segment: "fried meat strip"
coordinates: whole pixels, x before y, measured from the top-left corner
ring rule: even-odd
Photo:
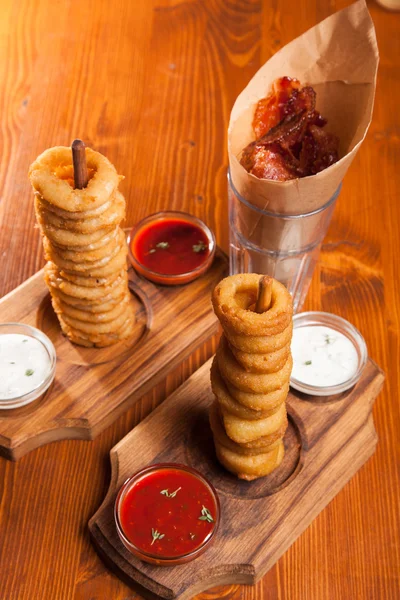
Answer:
[[[338,146],[339,142],[338,137],[326,131],[315,125],[310,125],[306,134],[303,140],[298,169],[299,173],[310,174],[315,174],[325,169],[338,161]]]
[[[257,139],[266,134],[270,129],[274,127],[286,116],[285,109],[286,105],[294,90],[300,88],[300,81],[287,77],[282,77],[274,82],[272,88],[272,92],[265,98],[258,102],[253,120],[253,129]]]
[[[300,87],[299,81],[284,77],[274,82],[272,92],[267,98],[260,100],[257,105],[253,121],[253,128],[257,139],[244,148],[240,162],[247,171],[259,178],[281,181],[285,181],[318,173],[338,161],[338,137],[322,129],[327,123],[316,109],[316,93],[311,86]]]

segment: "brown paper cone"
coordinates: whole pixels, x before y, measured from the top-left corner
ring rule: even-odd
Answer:
[[[359,1],[329,17],[284,47],[263,65],[237,99],[232,110],[228,132],[228,148],[231,176],[234,186],[247,201],[261,209],[283,214],[303,214],[317,209],[327,203],[339,186],[366,135],[372,116],[379,56],[374,27],[364,0]],[[336,134],[340,140],[339,154],[342,158],[335,164],[316,175],[283,182],[260,179],[246,172],[239,162],[243,148],[254,139],[252,121],[256,103],[270,93],[272,82],[283,76],[297,78],[303,85],[310,84],[317,93],[317,108],[328,121],[327,130]]]

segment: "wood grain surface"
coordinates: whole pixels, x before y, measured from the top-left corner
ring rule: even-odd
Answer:
[[[371,412],[373,404],[382,387],[384,376],[370,359],[357,386],[333,398],[306,396],[291,389],[287,401],[289,424],[284,438],[285,456],[280,466],[269,475],[252,482],[243,482],[223,469],[216,458],[208,416],[209,410],[214,400],[210,380],[211,358],[160,406],[111,450],[111,481],[107,496],[98,511],[89,522],[89,529],[96,547],[117,574],[121,573],[132,582],[160,598],[182,600],[190,600],[196,593],[222,583],[254,583],[264,575],[375,451],[377,439]],[[148,465],[170,461],[190,465],[207,477],[219,494],[221,519],[215,542],[201,557],[184,565],[166,568],[145,564],[127,551],[117,534],[114,516],[114,505],[119,488],[132,475]],[[142,448],[141,455],[136,450]]]
[[[0,295],[9,292],[44,265],[39,233],[34,224],[33,199],[27,178],[27,167],[45,147],[69,143],[77,137],[108,156],[126,178],[120,186],[128,201],[127,226],[159,208],[185,209],[204,219],[214,229],[220,246],[227,250],[226,131],[232,103],[254,73],[275,51],[318,21],[349,4],[349,0],[116,0],[0,0],[0,117],[1,135],[0,188]],[[399,455],[400,205],[398,200],[400,152],[400,13],[388,13],[371,0],[368,4],[375,23],[381,56],[374,118],[366,140],[345,179],[342,191],[304,309],[328,310],[352,321],[365,336],[371,356],[387,374],[384,390],[372,409],[379,440],[376,453],[255,587],[236,585],[217,588],[200,595],[198,599],[263,600],[394,600],[399,597],[400,549]],[[0,599],[8,600],[132,600],[140,597],[105,568],[90,544],[87,522],[102,501],[109,484],[108,452],[115,444],[212,354],[216,343],[208,343],[91,443],[71,440],[39,448],[15,464],[0,458]]]
[[[45,333],[54,344],[57,360],[54,383],[44,397],[25,407],[15,410],[0,410],[0,455],[15,460],[41,445],[64,439],[81,439],[92,440],[150,390],[203,343],[218,333],[219,325],[211,305],[211,293],[215,286],[227,273],[229,268],[227,256],[218,249],[212,265],[204,275],[184,286],[159,286],[140,277],[133,269],[129,268],[129,284],[132,304],[136,317],[134,332],[130,338],[114,345],[103,348],[86,348],[72,344],[62,333],[58,320],[52,308],[50,296],[41,270],[0,300],[0,322],[9,323],[20,322],[37,327]]]

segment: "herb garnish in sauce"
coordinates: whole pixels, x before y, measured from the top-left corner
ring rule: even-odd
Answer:
[[[165,537],[165,534],[162,534],[152,528],[152,540],[151,545],[153,545],[156,540],[160,540]]]
[[[25,376],[32,376],[34,374],[34,370],[30,369],[27,369],[25,372]]]
[[[206,245],[201,241],[199,241],[198,244],[194,244],[192,247],[194,252],[198,253],[203,251],[206,249]]]
[[[306,362],[303,364],[307,366],[312,364],[312,361],[310,360],[306,361],[304,361]]]
[[[146,474],[140,476],[128,489],[123,496],[118,510],[121,528],[126,538],[137,548],[144,552],[161,557],[176,557],[188,554],[206,544],[211,537],[218,520],[218,504],[213,492],[201,477],[176,465],[162,467],[156,466]]]
[[[182,488],[180,486],[178,489],[171,493],[168,492],[168,489],[163,490],[159,493],[163,495],[164,495],[169,498],[174,498],[179,490]]]
[[[157,248],[160,249],[165,249],[169,248],[169,243],[167,242],[160,242],[156,244],[156,248],[151,248],[148,253],[151,254],[155,253]]]
[[[202,508],[201,515],[199,518],[199,520],[201,520],[209,522],[209,523],[214,522],[214,520],[209,510],[203,505]]]

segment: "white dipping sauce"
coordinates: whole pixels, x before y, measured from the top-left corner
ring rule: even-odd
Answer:
[[[50,370],[50,358],[46,349],[42,343],[36,339],[27,335],[10,333],[8,334],[0,334],[0,400],[12,399],[28,393],[39,387],[49,374]]]
[[[302,383],[313,386],[326,387],[337,385],[346,382],[356,373],[359,361],[357,350],[349,338],[334,329],[324,326],[311,325],[294,328],[291,348],[293,359],[292,377]]]

